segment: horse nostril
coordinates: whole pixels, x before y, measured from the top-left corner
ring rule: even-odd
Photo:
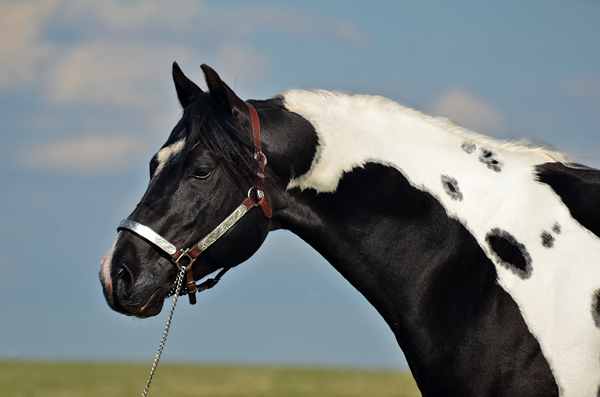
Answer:
[[[125,264],[121,263],[118,267],[117,271],[115,275],[116,283],[116,287],[115,292],[119,294],[122,298],[126,298],[130,295],[133,282],[133,276],[130,270]]]

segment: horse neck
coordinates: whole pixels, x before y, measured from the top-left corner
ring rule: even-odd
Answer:
[[[293,177],[281,185],[283,199],[276,224],[297,234],[319,252],[354,286],[373,304],[393,330],[417,378],[427,368],[436,367],[437,347],[452,339],[457,347],[463,343],[457,335],[466,334],[465,325],[484,320],[480,314],[501,301],[498,318],[520,318],[517,306],[498,284],[496,271],[469,227],[478,228],[478,221],[486,221],[497,208],[487,195],[498,195],[498,185],[514,182],[513,176],[549,160],[548,155],[518,147],[504,147],[489,139],[465,131],[446,122],[433,119],[379,97],[353,97],[323,92],[291,92],[284,95],[286,108],[310,122],[318,138],[308,172],[289,172]],[[527,331],[525,324],[520,320],[485,324],[509,335]],[[478,204],[459,211],[457,205],[463,192],[470,201],[476,194],[483,200]],[[447,185],[455,178],[461,181],[455,192]],[[467,289],[472,290],[468,296],[463,292]],[[503,167],[500,173],[493,167]]]
[[[318,251],[377,308],[397,335],[406,322],[401,317],[414,315],[416,308],[398,307],[414,300],[411,295],[423,292],[424,286],[417,282],[427,267],[445,266],[448,258],[465,247],[463,237],[468,234],[458,222],[448,217],[445,209],[430,192],[415,188],[413,178],[419,180],[428,179],[446,158],[466,153],[461,148],[466,135],[448,133],[432,120],[426,120],[418,113],[380,97],[353,97],[322,92],[295,91],[283,95],[287,109],[309,121],[317,138],[310,159],[313,163],[303,173],[293,170],[289,174],[297,177],[283,180],[281,188],[285,196],[278,204],[285,209],[277,212],[277,226],[291,230]],[[310,135],[306,130],[289,134],[279,138],[294,141],[296,136]],[[290,152],[275,158],[297,158]],[[454,154],[446,148],[457,146]],[[434,183],[441,185],[439,173]],[[477,245],[471,237],[470,244]]]

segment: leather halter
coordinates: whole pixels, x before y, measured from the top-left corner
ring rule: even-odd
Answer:
[[[214,286],[227,269],[223,269],[214,279],[210,279],[201,284],[197,285],[193,275],[193,265],[199,255],[203,252],[224,234],[247,213],[255,207],[259,207],[267,219],[271,218],[272,212],[264,194],[265,167],[268,161],[261,149],[260,128],[260,122],[256,110],[250,103],[246,102],[250,114],[253,133],[255,150],[254,157],[259,165],[257,174],[258,178],[256,185],[249,189],[247,198],[224,220],[201,240],[190,248],[184,249],[179,249],[173,244],[148,227],[132,220],[124,219],[117,228],[118,231],[125,229],[129,230],[153,244],[170,256],[178,269],[185,267],[188,293],[191,305],[196,303],[195,293]],[[188,258],[189,263],[185,265],[179,264],[182,258]],[[251,195],[254,190],[256,199]]]

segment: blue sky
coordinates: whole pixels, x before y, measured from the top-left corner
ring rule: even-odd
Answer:
[[[63,359],[152,362],[167,314],[141,321],[113,313],[104,301],[98,280],[99,262],[116,237],[115,226],[134,209],[148,182],[148,161],[166,139],[181,113],[169,75],[174,59],[193,80],[205,86],[199,65],[207,62],[245,99],[263,99],[293,88],[313,88],[382,95],[432,115],[448,117],[466,127],[501,139],[526,138],[547,144],[585,164],[600,167],[600,23],[600,3],[593,1],[392,1],[158,1],[25,0],[0,2],[0,212],[0,359]],[[163,359],[167,361],[279,364],[404,368],[406,364],[391,332],[362,296],[309,247],[288,232],[274,232],[255,256],[228,274],[216,289],[201,294],[197,306],[179,303]]]

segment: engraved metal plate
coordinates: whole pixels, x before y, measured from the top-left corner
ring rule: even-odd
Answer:
[[[135,233],[149,241],[157,246],[170,255],[174,255],[177,251],[176,247],[171,243],[158,234],[148,227],[137,222],[127,219],[122,220],[117,229],[127,229]]]
[[[211,245],[226,232],[240,219],[249,211],[246,206],[242,204],[220,224],[211,232],[204,238],[197,245],[199,249],[203,251]]]

